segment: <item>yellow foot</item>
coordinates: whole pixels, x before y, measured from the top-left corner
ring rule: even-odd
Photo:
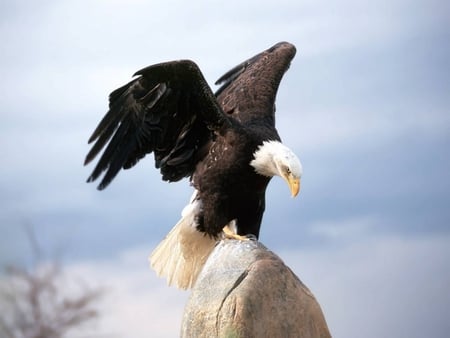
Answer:
[[[250,239],[249,238],[245,236],[242,236],[237,234],[233,231],[231,229],[227,224],[223,229],[223,232],[225,236],[225,238],[229,239],[244,240],[246,241]]]

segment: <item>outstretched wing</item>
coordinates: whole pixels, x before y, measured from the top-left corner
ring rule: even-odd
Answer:
[[[108,185],[122,168],[129,169],[147,154],[153,152],[155,157],[155,166],[160,170],[165,181],[176,181],[191,175],[200,154],[208,144],[212,131],[222,127],[229,121],[220,108],[211,90],[196,64],[188,60],[181,60],[154,65],[143,69],[136,73],[139,77],[111,93],[109,99],[109,110],[90,137],[89,143],[95,142],[85,159],[85,165],[92,161],[104,147],[105,149],[87,182],[92,182],[105,172],[98,188],[103,189]]]
[[[216,83],[222,86],[216,91],[217,100],[225,113],[229,114],[239,121],[243,123],[255,122],[256,120],[263,121],[265,124],[270,123],[274,128],[275,122],[274,114],[276,94],[281,80],[296,52],[295,46],[286,42],[281,42],[238,65],[219,78]]]

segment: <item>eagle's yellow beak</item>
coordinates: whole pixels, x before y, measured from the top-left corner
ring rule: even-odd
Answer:
[[[290,189],[291,193],[292,198],[293,197],[297,196],[300,190],[301,184],[301,182],[299,178],[296,178],[292,176],[288,176],[286,180]]]

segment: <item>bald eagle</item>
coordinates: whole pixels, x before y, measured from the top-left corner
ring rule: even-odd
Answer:
[[[91,161],[105,148],[87,182],[92,182],[103,174],[98,189],[105,189],[122,168],[127,169],[132,167],[147,154],[154,153],[155,167],[160,170],[163,180],[173,182],[189,177],[194,193],[189,203],[182,212],[182,218],[150,256],[150,262],[158,275],[168,278],[168,283],[183,288],[191,287],[218,239],[225,237],[245,240],[252,236],[258,238],[265,205],[265,190],[272,176],[281,176],[287,183],[293,197],[299,193],[302,167],[296,155],[282,143],[275,126],[275,97],[281,80],[296,52],[295,46],[286,42],[281,42],[238,65],[222,76],[216,83],[221,85],[214,95],[197,65],[189,60],[172,61],[153,65],[138,71],[132,81],[112,92],[109,98],[109,109],[89,139],[89,143],[94,143],[86,157],[85,165]]]

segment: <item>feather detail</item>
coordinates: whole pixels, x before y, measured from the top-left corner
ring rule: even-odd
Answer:
[[[181,219],[152,253],[149,259],[151,267],[155,270],[158,276],[166,278],[168,285],[173,285],[181,289],[190,289],[194,284],[206,261],[216,244],[216,240],[200,232],[196,228],[196,224],[195,220],[196,216],[201,210],[201,201],[195,198],[196,192],[193,199],[189,205],[184,208]]]

